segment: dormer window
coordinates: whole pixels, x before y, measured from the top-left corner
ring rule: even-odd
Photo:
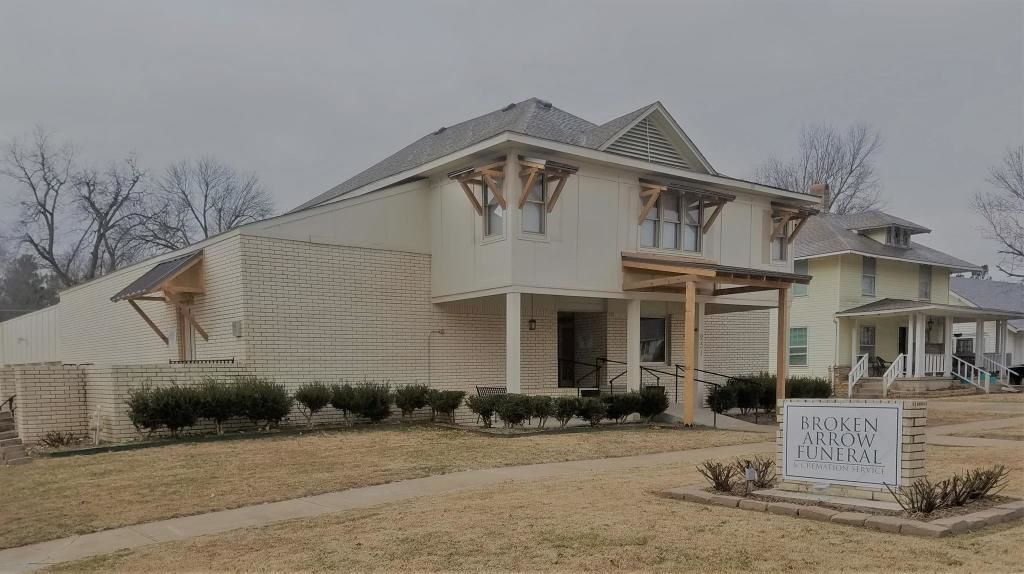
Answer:
[[[886,243],[889,245],[902,248],[910,248],[910,232],[907,228],[896,226],[890,226],[887,231],[887,238]]]

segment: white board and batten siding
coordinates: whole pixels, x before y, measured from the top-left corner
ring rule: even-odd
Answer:
[[[10,365],[53,362],[61,362],[60,340],[58,336],[59,312],[59,305],[55,305],[11,319],[0,324],[0,365]]]

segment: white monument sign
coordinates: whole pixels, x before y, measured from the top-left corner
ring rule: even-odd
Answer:
[[[901,482],[902,420],[903,404],[877,404],[841,403],[837,404],[791,403],[787,401],[784,406],[783,429],[783,480],[858,486],[898,486]]]

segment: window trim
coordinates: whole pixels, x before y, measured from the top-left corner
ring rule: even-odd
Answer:
[[[642,351],[643,339],[641,334],[639,342],[641,346],[641,364],[650,364],[667,365],[671,364],[671,352],[670,347],[671,343],[670,324],[670,316],[647,316],[649,317],[640,316],[641,325],[645,320],[650,321],[661,321],[663,326],[663,349],[662,347],[663,356],[663,360],[644,361]]]
[[[863,296],[876,297],[877,289],[877,258],[866,256],[862,256],[861,289],[861,295]],[[865,279],[870,277],[872,288],[869,293],[865,288]],[[868,260],[872,262],[871,267],[872,267],[871,274],[867,273],[867,264]]]
[[[539,200],[531,198],[532,188],[527,191],[527,196],[525,200],[521,211],[520,224],[520,231],[529,238],[541,238],[546,236],[548,231],[547,210],[547,189],[545,177],[543,173],[537,173],[533,186],[539,186],[541,198]],[[539,205],[540,213],[540,231],[535,231],[526,229],[526,220],[525,213],[526,205]]]
[[[809,284],[794,283],[791,291],[793,297],[807,297],[809,294]],[[807,275],[809,272],[809,260],[805,259],[794,260],[794,273]],[[806,267],[802,272],[796,269],[798,264],[802,264]]]
[[[788,221],[781,227],[777,233],[774,233],[776,227],[782,218],[780,217],[772,217],[770,224],[770,233],[773,233],[769,239],[769,263],[786,263],[789,259],[789,248],[788,241],[790,222]],[[781,254],[781,258],[776,258],[774,248],[776,241],[779,241]]]
[[[910,244],[910,231],[906,228],[895,225],[887,227],[887,233],[886,242],[888,245],[903,248],[909,248]]]
[[[673,253],[702,254],[704,246],[703,233],[703,226],[706,216],[706,203],[701,195],[676,191],[664,191],[659,196],[655,204],[645,218],[637,227],[637,244],[640,249]],[[673,194],[678,200],[678,219],[670,220],[665,217],[664,200],[666,194]],[[676,247],[664,247],[665,228],[667,223],[677,226],[675,237]],[[654,238],[653,245],[644,245],[643,240],[643,226],[649,222],[653,222],[654,228]],[[685,249],[686,228],[691,228],[695,229],[696,246],[695,250]],[[697,222],[690,222],[688,218],[690,201],[697,201]]]
[[[486,242],[499,240],[505,237],[506,220],[507,210],[502,208],[495,200],[495,204],[498,209],[502,209],[501,220],[501,229],[496,233],[489,233],[490,225],[490,206],[489,202],[490,192],[489,188],[485,185],[481,185],[481,196],[483,208],[482,224],[482,240]]]
[[[787,356],[787,366],[800,368],[809,366],[809,328],[805,326],[799,326],[797,327],[790,327],[787,341],[788,345]],[[792,345],[793,331],[804,330],[804,345],[796,346]],[[803,356],[804,360],[803,364],[795,364],[793,361],[794,354],[798,356]],[[802,353],[794,353],[795,349],[800,349],[804,349]]]

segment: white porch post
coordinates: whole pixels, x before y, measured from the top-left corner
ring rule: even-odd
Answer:
[[[952,368],[953,334],[953,328],[954,316],[947,314],[944,318],[944,349],[943,376],[947,378],[951,377]]]
[[[850,363],[851,369],[856,366],[859,349],[859,319],[855,318],[852,321],[851,348]]]
[[[983,363],[982,359],[985,353],[985,320],[976,320],[975,331],[975,339],[974,343],[975,349],[975,358],[974,365],[981,368]]]
[[[906,356],[904,364],[904,370],[901,376],[908,377],[913,374],[914,362],[915,332],[915,327],[916,315],[912,313],[908,316],[907,335],[907,347]]]
[[[520,367],[521,363],[521,294],[517,292],[506,293],[506,314],[505,318],[506,328],[506,389],[508,393],[521,393]]]
[[[628,390],[639,390],[641,385],[641,375],[640,352],[641,348],[640,335],[641,311],[641,301],[637,299],[631,299],[626,302],[627,319],[626,336],[626,355],[626,384]]]
[[[925,355],[927,314],[921,313],[916,315],[915,326],[915,346],[914,353],[915,357],[914,366],[914,377],[923,377],[925,366]]]
[[[1000,364],[1007,364],[1005,359],[1008,334],[1007,326],[1008,320],[1003,320],[996,323],[997,331],[997,362]],[[1002,379],[1009,374],[1000,370],[998,374],[1000,382],[1009,382]]]

